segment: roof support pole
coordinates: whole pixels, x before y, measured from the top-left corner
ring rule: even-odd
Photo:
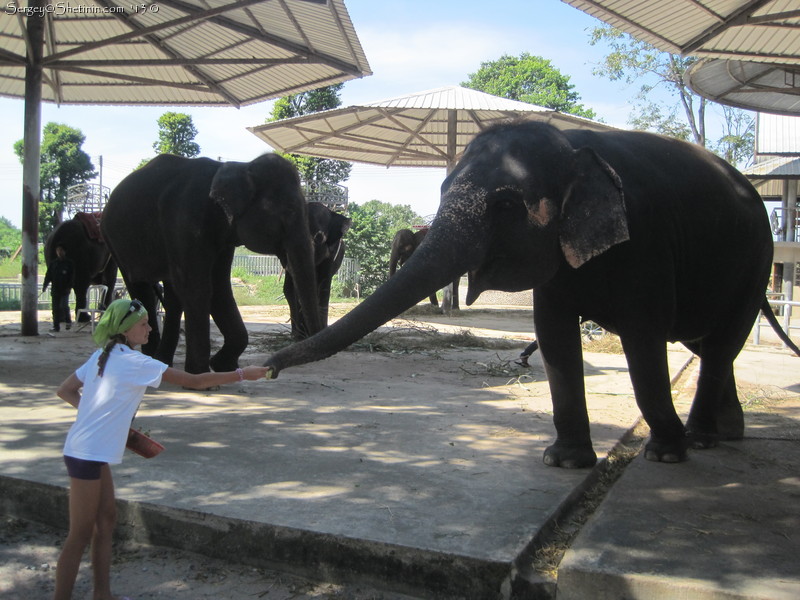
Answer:
[[[44,38],[45,10],[48,0],[31,0],[28,6],[34,10],[26,19],[27,41],[27,57],[25,87],[23,184],[22,213],[22,248],[21,333],[25,336],[38,336],[38,221],[40,186],[41,116],[42,80],[42,65]]]
[[[447,127],[447,157],[448,162],[446,172],[448,176],[453,170],[457,162],[456,156],[457,140],[457,111],[453,109],[449,109],[447,115],[448,124]],[[443,289],[443,293],[442,310],[444,314],[451,314],[454,303],[454,287],[452,283]]]

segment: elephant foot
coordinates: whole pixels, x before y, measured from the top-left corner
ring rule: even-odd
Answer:
[[[674,463],[685,462],[688,458],[689,438],[682,438],[677,441],[672,441],[668,442],[651,437],[645,446],[645,459],[653,462]]]
[[[546,448],[543,458],[543,462],[548,466],[565,468],[570,469],[585,468],[594,466],[598,460],[591,444],[570,445],[558,442]]]

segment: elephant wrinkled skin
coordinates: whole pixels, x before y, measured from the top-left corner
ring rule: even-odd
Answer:
[[[519,291],[534,288],[534,324],[551,391],[557,439],[545,452],[544,461],[551,466],[587,467],[596,463],[586,407],[579,322],[587,318],[620,335],[638,405],[652,432],[644,453],[649,460],[671,462],[686,460],[688,447],[713,447],[720,438],[742,438],[744,423],[733,374],[733,362],[745,342],[759,310],[764,307],[773,250],[767,214],[756,190],[734,167],[696,145],[644,132],[561,130],[539,122],[499,125],[478,135],[443,184],[440,208],[425,240],[403,268],[357,308],[319,334],[276,353],[265,362],[275,370],[328,357],[427,296],[461,272],[469,271],[468,305],[484,290]],[[681,341],[700,357],[700,376],[686,428],[672,405],[666,349],[668,341]]]
[[[308,230],[308,214],[297,171],[292,164],[276,154],[265,154],[249,162],[220,162],[205,158],[192,159],[169,155],[160,155],[128,176],[113,190],[103,214],[101,225],[105,239],[118,263],[131,297],[140,299],[148,311],[153,330],[143,351],[171,365],[179,337],[181,317],[185,313],[186,353],[185,370],[193,373],[234,370],[248,342],[248,335],[233,296],[230,281],[230,273],[235,247],[242,245],[255,252],[276,255],[293,275],[296,299],[309,334],[321,329],[312,243]],[[164,326],[163,337],[159,335],[156,313],[156,285],[163,281]],[[210,314],[224,337],[223,346],[210,358]]]

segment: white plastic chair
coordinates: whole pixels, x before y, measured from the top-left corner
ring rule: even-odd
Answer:
[[[78,310],[78,318],[82,314],[88,314],[90,318],[89,322],[91,327],[92,334],[96,323],[104,311],[102,306],[107,290],[107,286],[103,285],[92,285],[88,287],[87,296],[87,303],[86,307]],[[80,326],[80,331],[85,327],[85,323]]]

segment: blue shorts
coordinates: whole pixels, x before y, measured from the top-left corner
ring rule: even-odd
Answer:
[[[66,465],[69,476],[76,479],[87,480],[99,480],[101,477],[101,468],[109,463],[94,461],[80,459],[64,455],[64,461]]]

